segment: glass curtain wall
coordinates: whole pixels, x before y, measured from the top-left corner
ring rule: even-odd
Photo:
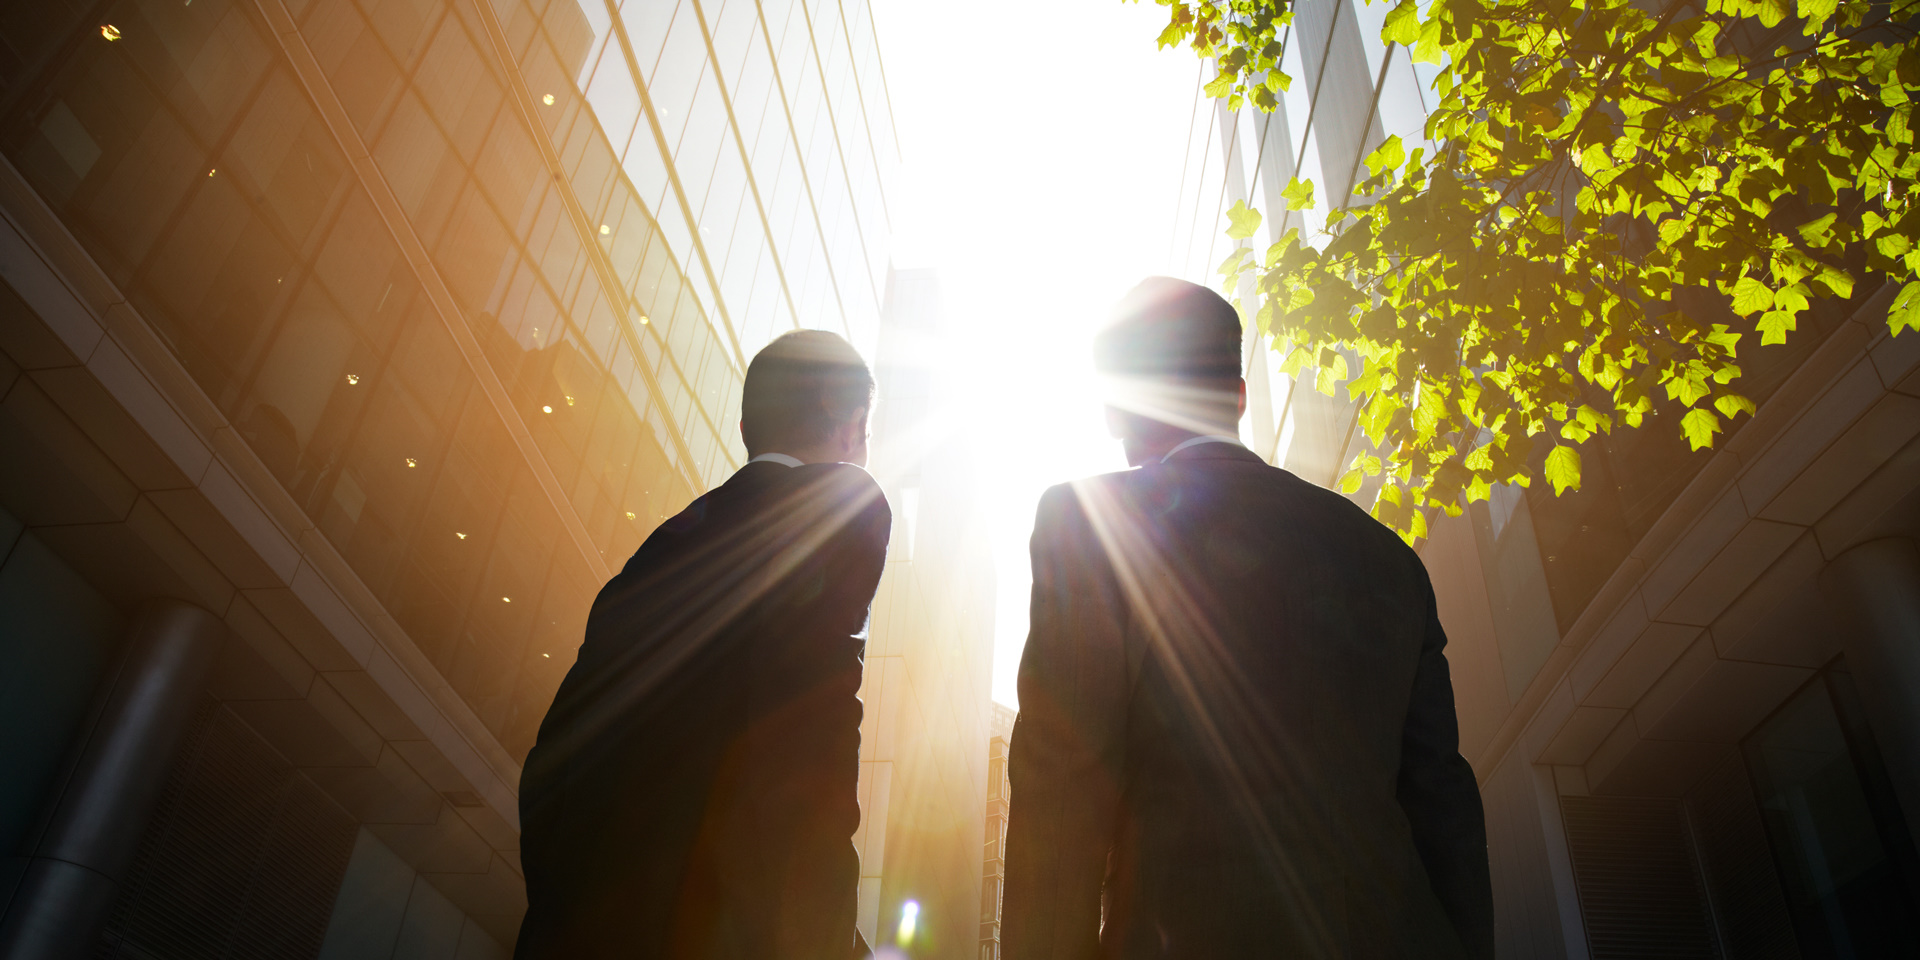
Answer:
[[[1248,105],[1234,112],[1199,89],[1213,77],[1210,64],[1197,77],[1186,174],[1180,187],[1175,232],[1169,244],[1170,272],[1210,286],[1218,282],[1217,266],[1231,250],[1226,211],[1241,200],[1263,213],[1262,230],[1252,243],[1262,250],[1295,227],[1309,240],[1324,230],[1328,208],[1345,205],[1363,157],[1391,135],[1399,136],[1409,149],[1425,145],[1424,122],[1432,107],[1433,65],[1412,63],[1408,50],[1379,37],[1387,5],[1363,0],[1305,0],[1295,8],[1295,22],[1283,32],[1282,68],[1293,80],[1270,114]],[[1251,391],[1249,426],[1252,447],[1276,462],[1287,463],[1298,427],[1295,404],[1312,405],[1279,370],[1280,358],[1263,347],[1249,352]],[[1315,184],[1312,209],[1290,210],[1280,193],[1295,178]],[[1339,437],[1317,438],[1320,446],[1338,445]],[[1251,303],[1251,284],[1239,294]],[[1321,421],[1325,410],[1307,414]]]
[[[1912,956],[1920,947],[1920,860],[1844,661],[1826,669],[1745,739],[1743,750],[1803,956],[1811,958],[1852,958]]]
[[[585,0],[122,0],[15,5],[0,14],[0,153],[104,268],[140,319],[157,330],[242,440],[507,748],[521,757],[575,649],[592,595],[657,523],[744,460],[734,425],[745,358],[774,335],[801,326],[841,331],[871,353],[888,240],[882,183],[896,156],[879,54],[863,2],[696,0],[618,4]]]

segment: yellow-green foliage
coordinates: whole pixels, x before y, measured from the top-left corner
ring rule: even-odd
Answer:
[[[1405,0],[1386,17],[1383,38],[1440,67],[1425,136],[1439,147],[1432,155],[1391,138],[1366,160],[1370,176],[1332,204],[1326,235],[1303,238],[1295,228],[1261,255],[1245,247],[1261,215],[1236,204],[1228,235],[1243,243],[1220,266],[1229,292],[1251,272],[1258,301],[1241,305],[1286,353],[1290,372],[1313,366],[1326,393],[1345,378],[1364,433],[1385,456],[1359,455],[1342,484],[1356,490],[1366,475],[1385,475],[1374,515],[1412,537],[1424,535],[1427,512],[1486,497],[1493,483],[1531,481],[1529,436],[1555,438],[1542,472],[1557,492],[1581,484],[1577,443],[1619,424],[1637,428],[1659,394],[1687,407],[1679,427],[1695,449],[1710,446],[1726,420],[1755,411],[1740,389],[1737,348],[1746,336],[1783,343],[1810,302],[1898,285],[1887,320],[1894,334],[1920,326],[1920,262],[1912,108],[1920,86],[1920,0],[1706,0],[1648,13],[1622,0],[1433,0],[1424,10]],[[1185,43],[1220,67],[1208,93],[1269,110],[1289,81],[1278,73],[1289,0],[1159,1],[1173,12],[1161,45]],[[1670,295],[1686,287],[1716,295],[1740,320],[1730,325],[1677,308]],[[1292,182],[1286,198],[1294,210],[1313,204],[1312,184]],[[1765,39],[1758,49],[1735,48],[1734,32]],[[1363,362],[1350,380],[1342,350]]]

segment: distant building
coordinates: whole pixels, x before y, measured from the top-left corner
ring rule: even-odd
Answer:
[[[996,702],[993,706],[992,730],[988,748],[988,795],[986,808],[985,845],[980,904],[980,947],[977,960],[998,960],[1000,953],[1000,925],[1002,916],[1007,820],[1011,796],[1011,782],[1007,775],[1009,747],[1017,712]]]
[[[1920,956],[1920,333],[1889,338],[1885,319],[1895,288],[1861,283],[1852,302],[1818,302],[1786,346],[1741,345],[1745,389],[1759,413],[1734,423],[1714,449],[1690,453],[1675,424],[1680,407],[1663,404],[1640,430],[1618,429],[1582,445],[1582,489],[1556,498],[1546,483],[1497,489],[1458,518],[1439,518],[1420,550],[1437,589],[1461,728],[1486,803],[1501,958]],[[1362,157],[1396,133],[1412,145],[1428,110],[1425,68],[1378,38],[1387,5],[1363,0],[1302,0],[1285,43],[1287,70],[1294,78],[1280,111],[1235,113],[1199,94],[1174,259],[1181,274],[1204,283],[1227,249],[1225,209],[1246,199],[1265,213],[1266,241],[1304,220],[1311,226],[1351,183]],[[1277,370],[1278,357],[1250,329],[1248,443],[1271,462],[1329,487],[1366,441],[1354,428],[1355,407]],[[1316,179],[1320,212],[1287,212],[1277,193],[1291,176]],[[1797,27],[1737,41],[1763,50]]]
[[[731,474],[744,459],[736,426],[745,361],[773,335],[802,326],[835,330],[874,356],[889,258],[885,186],[895,162],[891,111],[872,22],[864,0],[658,0],[620,5],[593,0],[130,0],[12,5],[0,23],[0,731],[0,953],[35,956],[16,937],[76,935],[60,956],[387,958],[398,947],[465,960],[510,951],[524,909],[516,794],[521,762],[580,640],[591,598],[661,520]]]
[[[990,727],[994,602],[993,566],[974,473],[977,459],[965,441],[969,400],[979,385],[939,363],[946,335],[938,274],[932,270],[894,270],[889,277],[876,371],[880,391],[873,421],[872,469],[886,491],[895,519],[887,566],[874,604],[862,692],[865,709],[861,746],[862,825],[855,839],[863,864],[858,924],[872,947],[899,947],[910,957],[964,960],[972,956],[979,875],[978,842],[989,774],[981,748]],[[914,914],[911,938],[900,938],[903,911]]]

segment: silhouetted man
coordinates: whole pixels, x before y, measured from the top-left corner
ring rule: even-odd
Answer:
[[[1233,307],[1204,287],[1153,277],[1130,292],[1096,345],[1096,364],[1112,384],[1108,420],[1135,469],[1054,487],[1042,497],[1032,539],[1031,629],[1019,673],[1020,713],[1013,736],[1003,946],[1007,960],[1106,958],[1492,958],[1494,928],[1482,809],[1473,773],[1458,752],[1452,691],[1430,584],[1420,560],[1395,534],[1345,499],[1265,463],[1233,438],[1246,398],[1240,363],[1241,327]]]
[[[754,358],[745,377],[740,427],[750,459],[735,475],[659,527],[597,596],[576,663],[562,683],[526,764],[521,787],[522,851],[529,901],[517,958],[698,958],[702,960],[846,960],[854,952],[858,859],[850,839],[860,820],[856,794],[864,627],[882,569],[892,517],[879,487],[864,470],[873,377],[852,346],[831,333],[800,330],[777,339]]]

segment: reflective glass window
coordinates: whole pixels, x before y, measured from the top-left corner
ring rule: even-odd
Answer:
[[[675,0],[623,0],[620,5],[622,20],[637,60],[643,72],[650,72],[657,62],[670,27],[676,20],[691,19],[694,14],[690,3],[680,3]],[[583,4],[600,6],[599,0],[576,0]]]
[[[1810,956],[1845,958],[1911,956],[1920,950],[1920,925],[1911,906],[1920,896],[1919,858],[1849,672],[1842,663],[1813,680],[1746,740],[1744,752],[1802,952]]]
[[[465,170],[438,130],[423,102],[412,92],[403,95],[371,149],[387,183],[402,204],[417,234],[429,245],[435,243],[466,182]]]
[[[667,143],[671,145],[679,143],[680,133],[689,118],[689,107],[705,69],[706,49],[698,24],[692,16],[676,17],[657,65],[647,77],[647,90]]]
[[[352,3],[323,3],[311,7],[302,25],[302,33],[361,136],[369,137],[405,86],[398,65],[379,36]]]
[[[601,59],[587,88],[586,96],[604,133],[617,153],[621,151],[630,140],[641,113],[641,99],[625,60],[616,49],[609,49],[609,55]]]
[[[607,34],[609,20],[604,5],[596,0],[555,0],[546,4],[543,19],[546,31],[570,87],[583,86],[589,54]]]
[[[465,27],[457,18],[447,17],[413,76],[416,87],[460,156],[471,162],[477,157],[488,132],[503,104],[502,90]]]
[[[695,95],[691,114],[674,154],[674,163],[689,205],[697,216],[702,209],[713,177],[715,165],[721,161],[724,146],[731,149],[724,102],[711,76],[706,76]]]
[[[551,192],[544,159],[516,114],[510,112],[501,114],[501,121],[494,125],[485,148],[474,164],[474,171],[482,188],[518,236],[525,236],[533,227],[534,218],[540,209],[543,198]]]
[[[750,0],[726,0],[707,7],[714,55],[731,92],[736,91],[735,82],[750,45],[759,32],[757,11]]]

